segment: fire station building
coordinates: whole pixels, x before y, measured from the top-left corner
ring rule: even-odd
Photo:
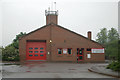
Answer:
[[[46,17],[46,25],[35,30],[19,38],[19,48],[20,60],[21,62],[30,61],[51,61],[49,62],[56,61],[63,61],[78,62],[76,61],[85,62],[104,62],[105,60],[104,50],[104,46],[92,40],[91,39],[91,34],[92,34],[89,30],[88,33],[87,32],[88,36],[89,37],[85,37],[77,33],[63,27],[59,25],[58,24],[58,11],[47,11],[46,9],[45,13]]]

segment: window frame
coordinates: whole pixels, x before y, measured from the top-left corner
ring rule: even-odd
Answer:
[[[29,51],[29,53],[33,53],[33,51]]]
[[[61,48],[57,48],[57,53],[58,55],[62,55],[63,53],[63,49]],[[58,49],[61,49],[61,54],[58,54]]]
[[[68,55],[72,55],[72,48],[67,48],[67,53]],[[68,49],[71,49],[71,54],[68,53]]]
[[[81,57],[83,58],[78,60],[82,61],[84,56],[80,56],[77,58]]]
[[[37,51],[38,54],[40,52],[38,51]],[[34,53],[36,53],[36,52],[35,50]]]
[[[32,50],[34,48],[30,47],[29,46],[29,50]]]
[[[90,53],[92,48],[86,48],[86,50],[88,53],[89,51]],[[90,51],[87,50],[88,49],[90,49]]]
[[[34,54],[35,57],[39,56],[37,55],[39,54]]]
[[[41,47],[40,46],[40,50],[43,50],[45,48]]]
[[[43,51],[42,51],[43,54],[45,52]],[[41,51],[39,52],[41,53]]]
[[[42,54],[40,54],[40,56],[45,56]]]
[[[87,48],[77,48],[78,53],[77,56],[77,61],[83,61],[85,59],[84,54]],[[80,50],[82,50],[82,54],[79,54]],[[82,59],[79,59],[79,57],[81,57],[82,55]]]
[[[29,54],[29,57],[33,57],[33,55],[31,54]]]
[[[78,54],[81,55],[83,55],[83,50],[81,49],[80,49]],[[82,53],[82,54],[80,54],[80,50]]]
[[[37,50],[40,48],[36,47],[33,49]]]

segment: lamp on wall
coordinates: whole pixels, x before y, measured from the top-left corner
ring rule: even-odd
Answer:
[[[51,43],[52,43],[52,40],[48,41]]]
[[[47,53],[50,54],[50,52]]]

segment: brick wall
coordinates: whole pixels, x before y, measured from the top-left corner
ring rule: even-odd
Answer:
[[[97,43],[94,42],[90,40],[76,34],[65,29],[60,27],[61,26],[57,26],[53,24],[50,25],[41,29],[39,29],[36,31],[24,37],[19,41],[19,45],[20,57],[21,62],[24,62],[26,59],[26,40],[46,40],[46,44],[47,48],[46,49],[47,53],[46,53],[47,55],[47,61],[71,61],[76,62],[77,60],[77,48],[84,48],[84,61],[82,62],[104,62],[105,58],[104,59],[104,54],[91,54],[91,58],[89,60],[87,57],[87,53],[91,53],[86,51],[87,48],[103,48],[102,46]],[[60,55],[57,54],[57,48],[72,48],[72,55],[68,55],[64,54]],[[48,42],[51,40],[52,40],[52,43]],[[51,54],[47,54],[49,52],[51,52]]]

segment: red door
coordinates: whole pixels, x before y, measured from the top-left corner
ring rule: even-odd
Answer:
[[[29,60],[46,60],[46,43],[44,42],[27,42],[26,49],[26,59]]]
[[[79,49],[81,48],[77,48],[77,60],[79,61],[83,61],[84,55],[83,57],[84,48]]]

